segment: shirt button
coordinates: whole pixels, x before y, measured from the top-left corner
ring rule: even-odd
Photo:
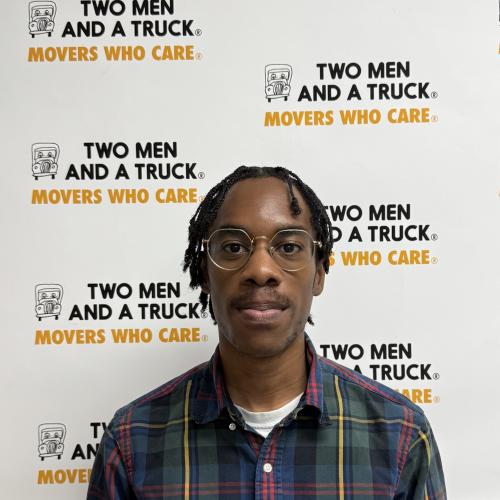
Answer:
[[[264,472],[269,473],[272,471],[272,465],[269,463],[265,463],[263,466],[263,468]]]
[[[232,421],[229,425],[229,429],[232,431],[234,431],[236,428],[236,424],[233,422]]]

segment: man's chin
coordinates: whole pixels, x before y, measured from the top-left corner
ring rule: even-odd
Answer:
[[[221,337],[225,343],[229,343],[231,347],[241,355],[257,358],[267,358],[279,356],[289,348],[297,338],[298,333],[286,334],[266,330],[258,332],[254,331],[250,332],[246,335],[238,334],[226,335],[222,333]]]

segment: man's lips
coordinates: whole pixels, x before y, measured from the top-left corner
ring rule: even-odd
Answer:
[[[282,310],[286,308],[285,304],[278,302],[242,302],[235,305],[236,309],[242,310],[243,309],[250,309],[255,310],[264,311],[272,309],[277,309]]]
[[[288,307],[288,303],[285,301],[256,301],[254,300],[248,301],[242,300],[244,301],[237,301],[234,306],[242,315],[244,319],[251,321],[264,322],[277,320]]]
[[[249,321],[262,322],[269,322],[277,320],[281,316],[285,310],[283,309],[273,309],[275,308],[264,309],[244,308],[239,310],[243,318]]]

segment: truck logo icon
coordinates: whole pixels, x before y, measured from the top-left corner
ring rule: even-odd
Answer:
[[[37,35],[46,33],[50,37],[54,29],[54,20],[56,12],[56,4],[52,1],[33,1],[29,3],[29,31],[33,39]]]
[[[36,304],[35,309],[36,315],[39,321],[43,318],[53,316],[57,320],[61,312],[62,307],[61,302],[62,302],[63,290],[62,286],[57,284],[40,284],[35,286],[35,296]]]
[[[32,145],[32,171],[36,181],[40,177],[49,175],[54,179],[58,169],[58,162],[60,151],[60,149],[58,145],[54,143],[36,143]]]
[[[290,85],[292,74],[292,66],[285,64],[270,64],[265,67],[265,88],[267,101],[271,103],[271,99],[282,98],[287,101],[290,91]]]
[[[60,459],[64,450],[64,440],[66,436],[66,426],[61,423],[45,423],[38,426],[38,454],[42,461],[47,457],[52,457],[56,456]]]

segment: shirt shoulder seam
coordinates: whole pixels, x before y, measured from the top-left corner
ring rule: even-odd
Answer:
[[[209,362],[205,362],[192,368],[186,372],[174,378],[149,392],[132,401],[118,410],[115,415],[117,417],[121,417],[125,414],[140,406],[151,402],[162,397],[168,396],[184,383],[186,383],[204,370]]]

